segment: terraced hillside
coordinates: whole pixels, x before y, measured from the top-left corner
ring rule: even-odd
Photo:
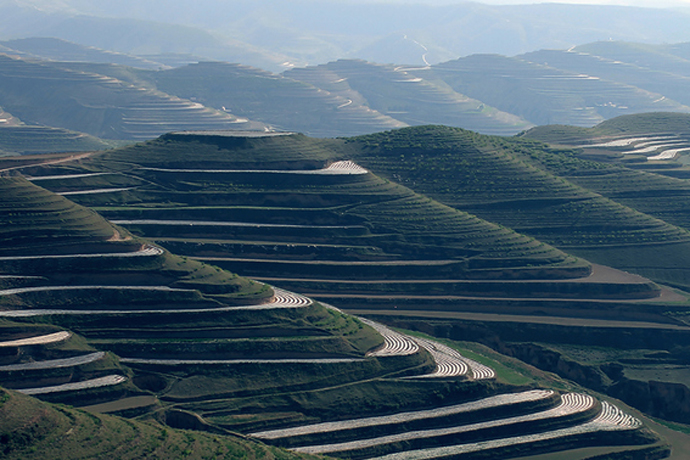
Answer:
[[[405,123],[394,116],[387,116],[366,105],[302,82],[246,66],[217,62],[206,62],[161,72],[149,75],[158,89],[170,94],[199,101],[204,105],[218,109],[225,108],[235,114],[265,123],[279,129],[308,133],[313,136],[326,137],[362,134],[380,130],[404,127]]]
[[[500,110],[520,116],[536,125],[563,124],[578,126],[591,126],[613,117],[634,113],[663,111],[688,112],[690,107],[672,99],[670,94],[652,92],[619,80],[610,80],[589,74],[583,70],[575,72],[544,64],[544,60],[539,58],[537,63],[515,57],[511,58],[494,55],[475,55],[433,66],[431,70],[414,73],[428,80],[439,79],[458,92],[482,101]]]
[[[624,342],[643,355],[650,349],[665,353],[687,342],[685,297],[643,278],[596,265],[589,277],[588,265],[554,251],[550,247],[423,198],[389,180],[402,181],[446,201],[455,196],[475,212],[486,212],[552,238],[570,238],[558,242],[621,267],[640,268],[629,261],[654,262],[657,269],[643,272],[680,287],[685,275],[686,232],[559,178],[540,162],[550,154],[534,143],[481,136],[457,129],[431,127],[414,128],[349,140],[318,140],[299,135],[221,135],[217,133],[170,134],[156,141],[95,157],[88,164],[26,168],[22,171],[44,186],[94,207],[103,214],[175,251],[253,276],[291,290],[311,294],[350,311],[375,315],[400,325],[458,338],[471,337],[539,365],[551,362],[511,344],[539,337],[551,344],[570,343],[618,347]],[[630,385],[602,364],[585,363],[585,374],[570,373],[570,364],[556,370],[600,390],[609,391]],[[124,188],[113,181],[126,177],[141,181]],[[380,179],[360,165],[385,173],[389,181]],[[683,408],[670,418],[686,421],[687,413]],[[84,168],[110,174],[84,177]],[[549,206],[566,209],[559,214],[550,213]],[[544,227],[543,215],[551,219],[552,227]],[[670,403],[663,399],[653,413]],[[637,398],[626,400],[646,408]],[[603,251],[601,240],[611,242]],[[638,252],[645,258],[629,257]]]
[[[669,450],[635,418],[589,396],[508,386],[491,366],[506,370],[499,362],[484,364],[445,344],[396,332],[377,323],[354,318],[302,296],[270,288],[184,258],[179,258],[130,236],[93,213],[18,177],[1,179],[3,253],[1,257],[0,324],[0,383],[50,401],[77,404],[89,410],[159,417],[171,426],[209,430],[219,435],[235,429],[284,446],[282,431],[300,429],[305,434],[288,446],[295,451],[350,452],[346,455],[365,459],[385,454],[445,457],[432,449],[466,450],[484,456],[510,456],[526,448],[537,452],[555,452],[588,446],[598,452],[643,458],[653,453],[663,458]],[[118,453],[122,458],[137,457],[143,449],[166,455],[178,449],[201,456],[211,441],[217,454],[233,448],[225,436],[213,442],[206,436],[189,434],[182,440],[175,431],[62,409],[58,412],[6,391],[0,411],[7,411],[4,453],[22,459],[60,449],[71,456],[79,444],[90,456],[100,452]],[[356,166],[335,164],[327,173],[312,169],[316,176],[362,175]],[[48,427],[64,427],[71,435],[58,441]],[[278,450],[254,448],[255,455],[280,456]],[[428,429],[401,436],[395,433],[423,426]],[[315,422],[332,426],[326,439],[318,434],[325,430]],[[100,177],[62,174],[66,180]],[[161,441],[150,445],[142,440],[151,435]],[[27,411],[36,414],[26,426]]]
[[[263,129],[263,125],[200,105],[190,101],[172,97],[162,93],[129,84],[116,79],[96,74],[68,70],[23,60],[0,54],[0,73],[1,77],[0,96],[4,109],[26,122],[73,130],[108,139],[148,139],[172,130],[187,129],[233,129],[242,128]]]
[[[96,62],[109,63],[138,68],[157,69],[161,68],[161,63],[152,61],[136,56],[81,45],[57,38],[40,37],[0,41],[0,52],[25,58],[53,61],[82,62]]]
[[[590,76],[590,78],[597,78],[609,81],[613,81],[629,85],[668,97],[684,105],[690,104],[687,92],[688,83],[687,70],[681,68],[676,72],[671,72],[660,62],[650,62],[646,65],[640,61],[639,56],[634,54],[608,55],[602,51],[601,55],[596,52],[598,47],[594,44],[589,47],[577,48],[570,50],[542,50],[518,56],[523,60],[561,70]],[[671,62],[676,61],[669,56]]]
[[[287,287],[312,293],[398,295],[432,291],[439,295],[526,298],[576,298],[603,299],[653,297],[660,291],[649,282],[637,278],[625,283],[578,279],[589,274],[589,265],[539,242],[439,204],[374,175],[355,164],[337,160],[343,142],[319,141],[294,134],[259,138],[211,135],[175,134],[141,146],[121,150],[95,158],[91,167],[119,168],[119,174],[136,175],[143,185],[125,190],[86,181],[81,175],[54,176],[46,171],[28,170],[41,184],[95,208],[113,221],[177,250],[250,275],[289,283]],[[182,157],[192,148],[198,154],[190,161]],[[98,181],[113,181],[114,173],[98,177]]]
[[[633,201],[625,202],[635,207],[627,207],[614,200],[618,195],[611,194],[610,198],[576,184],[580,173],[576,164],[568,165],[564,158],[553,154],[538,144],[481,136],[453,128],[430,127],[396,131],[352,140],[361,163],[405,183],[414,183],[416,189],[458,209],[466,210],[478,216],[514,229],[576,254],[584,254],[594,262],[626,269],[633,267],[622,263],[631,252],[645,248],[658,254],[657,264],[681,267],[686,262],[690,234],[684,229],[640,212]],[[679,281],[657,277],[659,282]],[[410,139],[419,141],[411,148]],[[532,158],[541,158],[543,163],[534,162]],[[559,162],[565,162],[559,171]],[[555,165],[550,170],[549,161]]]
[[[437,85],[427,79],[423,73],[418,75],[412,69],[391,65],[385,65],[356,60],[341,60],[323,65],[301,69],[293,69],[284,73],[289,77],[304,81],[353,101],[353,104],[364,99],[369,107],[410,125],[441,124],[456,126],[488,134],[511,135],[531,127],[532,123],[518,114],[513,114],[484,99],[480,100],[462,91],[450,89],[447,85]]]
[[[0,127],[0,155],[19,155],[64,152],[80,152],[98,150],[106,150],[115,146],[114,144],[86,134],[59,128],[32,126],[23,125]]]

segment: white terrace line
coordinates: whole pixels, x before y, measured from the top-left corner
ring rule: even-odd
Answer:
[[[602,411],[598,417],[590,422],[561,429],[533,434],[487,441],[434,448],[405,451],[372,458],[369,460],[427,460],[460,455],[487,450],[521,445],[563,438],[567,438],[602,431],[621,431],[638,429],[642,425],[640,421],[624,413],[614,406],[602,401]]]
[[[188,289],[174,288],[167,286],[124,286],[102,285],[83,285],[79,286],[48,286],[28,287],[0,290],[0,296],[14,295],[19,294],[35,292],[65,291],[84,290],[121,290],[144,291],[171,292],[196,292],[194,289]]]
[[[20,389],[14,390],[27,395],[46,394],[50,393],[70,391],[116,385],[125,382],[127,378],[120,375],[112,375],[99,378],[78,382],[70,383],[54,386]]]
[[[561,405],[545,411],[501,419],[465,425],[437,429],[408,431],[397,434],[341,443],[302,447],[290,449],[297,452],[315,454],[323,454],[356,450],[386,444],[458,434],[492,428],[512,425],[525,422],[546,420],[568,416],[586,411],[595,406],[595,400],[591,396],[580,394],[569,393],[562,396]]]
[[[479,363],[476,361],[461,355],[461,354],[452,348],[435,341],[427,339],[415,338],[418,342],[433,354],[432,349],[439,353],[463,362],[467,365],[472,372],[472,376],[474,380],[492,379],[496,377],[494,370],[489,367]],[[430,375],[434,376],[435,373]]]
[[[151,310],[152,309],[136,310],[131,309],[123,310],[74,310],[52,309],[14,310],[0,311],[0,317],[27,317],[47,315],[122,315],[145,314],[193,314],[215,312],[250,311],[260,310],[304,308],[313,304],[312,300],[303,296],[279,289],[274,288],[275,297],[273,301],[268,303],[252,305],[219,307],[215,308],[179,309]],[[192,290],[184,290],[178,289],[178,291],[194,291]]]
[[[264,228],[288,228],[311,229],[357,229],[366,228],[363,226],[338,226],[316,225],[303,225],[281,224],[241,222],[211,221],[168,220],[148,219],[137,219],[135,220],[112,220],[111,222],[118,225],[171,225],[202,226],[237,227]]]
[[[87,173],[79,174],[61,175],[39,176],[25,176],[26,179],[30,181],[52,180],[57,179],[71,179],[84,178],[105,175],[114,173],[98,172],[100,173]]]
[[[463,413],[512,405],[527,402],[535,402],[549,398],[555,393],[550,390],[532,390],[519,393],[512,393],[502,394],[466,403],[426,410],[406,412],[388,415],[314,424],[282,429],[251,433],[251,436],[263,439],[278,439],[303,435],[334,432],[344,430],[387,425],[448,416]]]
[[[68,339],[73,335],[67,331],[61,331],[59,332],[45,335],[26,338],[8,341],[0,342],[0,347],[16,347],[34,345],[40,345],[60,342]]]
[[[431,353],[437,366],[433,373],[419,376],[415,376],[407,377],[412,379],[419,378],[427,378],[450,377],[463,376],[467,374],[469,370],[469,366],[467,364],[457,352],[436,342],[420,338],[413,339],[421,346]]]
[[[579,146],[589,148],[610,147],[623,147],[628,146],[636,142],[649,141],[654,141],[659,140],[676,138],[676,136],[654,136],[652,137],[643,137],[629,138],[617,139],[602,143],[589,145],[585,144]]]
[[[220,360],[190,360],[168,359],[121,358],[119,362],[128,363],[141,364],[174,365],[213,365],[236,364],[336,364],[362,362],[366,360],[359,358],[295,358],[273,359],[242,359]]]
[[[185,173],[257,173],[280,174],[320,175],[356,175],[367,174],[369,171],[351,161],[337,161],[325,168],[314,170],[269,170],[247,169],[243,170],[235,169],[181,169],[159,168],[149,168],[145,167],[139,169],[158,172]]]
[[[53,369],[69,367],[74,367],[90,363],[101,359],[105,356],[105,352],[97,352],[70,358],[58,359],[34,362],[20,364],[6,365],[0,366],[0,371],[21,371],[32,370]]]
[[[679,153],[684,152],[690,151],[690,148],[681,148],[679,149],[675,149],[667,150],[657,155],[653,156],[647,158],[648,161],[669,160],[675,158]]]
[[[661,149],[666,149],[670,147],[676,147],[684,145],[687,145],[687,142],[677,142],[675,143],[668,143],[653,145],[642,148],[626,151],[622,153],[625,155],[642,154],[646,153],[655,152]]]
[[[126,187],[124,188],[108,188],[87,190],[83,190],[64,192],[54,192],[58,195],[65,196],[79,195],[98,194],[119,192],[123,191],[132,190],[138,187]]]
[[[409,355],[417,352],[420,348],[415,341],[409,337],[394,331],[386,327],[379,323],[363,318],[358,318],[359,320],[373,328],[384,338],[384,343],[383,347],[377,350],[367,353],[368,357],[403,356]]]
[[[146,244],[138,250],[133,252],[117,253],[106,253],[84,254],[66,254],[44,255],[20,256],[6,256],[0,257],[0,261],[24,260],[45,259],[81,258],[111,258],[134,257],[140,257],[157,256],[163,254],[163,249],[154,246]]]

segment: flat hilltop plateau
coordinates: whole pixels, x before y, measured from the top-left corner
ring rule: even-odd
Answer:
[[[39,405],[48,418],[64,414],[83,431],[87,422],[136,430],[164,430],[172,440],[182,428],[207,432],[185,442],[200,446],[234,434],[273,446],[261,455],[332,455],[343,458],[516,458],[530,454],[544,458],[682,458],[690,445],[683,431],[690,419],[687,350],[690,346],[689,272],[690,238],[683,215],[685,179],[650,168],[630,168],[627,162],[602,160],[574,143],[536,140],[529,131],[519,137],[497,137],[441,126],[420,126],[349,138],[319,139],[292,132],[276,134],[194,130],[174,132],[134,145],[80,155],[26,156],[0,159],[0,328],[0,384],[6,389],[0,413],[18,405]],[[22,459],[29,451],[50,452],[48,432],[30,429],[19,417],[11,419],[8,453]],[[642,191],[667,189],[677,197],[672,207],[649,206]],[[127,419],[68,414],[52,403],[74,404],[87,414],[107,413]],[[617,178],[608,182],[587,180],[598,176]],[[149,449],[170,448],[163,439]]]

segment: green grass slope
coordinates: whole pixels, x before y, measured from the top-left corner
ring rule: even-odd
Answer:
[[[159,458],[222,459],[246,458],[258,460],[316,458],[309,455],[292,453],[258,443],[236,435],[215,435],[190,431],[177,430],[152,422],[147,423],[134,421],[107,415],[98,415],[61,406],[55,406],[8,390],[0,390],[0,436],[2,440],[2,456],[7,459],[60,459],[117,457],[123,459]]]
[[[552,156],[539,145],[521,141],[481,136],[457,129],[437,127],[423,127],[391,132],[352,140],[362,164],[406,183],[414,183],[416,189],[444,203],[506,226],[577,254],[584,249],[594,262],[616,266],[621,257],[627,257],[634,248],[653,246],[664,253],[658,261],[680,267],[686,259],[690,234],[686,230],[650,216],[583,187],[558,175],[563,173],[531,162],[531,156],[538,156],[558,162],[558,156]],[[606,253],[595,251],[603,247],[607,249]],[[577,175],[577,168],[573,168],[573,175]]]
[[[340,142],[311,139],[300,135],[262,137],[169,135],[155,141],[100,156],[93,162],[139,176],[149,184],[121,194],[74,195],[81,203],[96,207],[108,217],[148,236],[157,238],[198,237],[207,240],[241,240],[247,251],[256,251],[260,245],[317,244],[324,251],[338,251],[330,246],[349,247],[360,254],[360,261],[372,260],[372,269],[403,272],[409,260],[438,260],[442,267],[427,264],[418,270],[444,270],[454,279],[477,278],[573,277],[587,272],[587,265],[539,242],[432,201],[396,184],[367,172],[359,174],[309,174],[341,158]],[[260,257],[268,264],[272,257],[269,251]],[[356,266],[340,268],[354,272],[363,268]],[[248,270],[251,257],[246,257],[243,268]],[[198,152],[192,159],[187,156],[191,148]],[[184,223],[197,221],[191,228]],[[149,169],[137,169],[141,164]],[[243,170],[254,171],[244,175]]]

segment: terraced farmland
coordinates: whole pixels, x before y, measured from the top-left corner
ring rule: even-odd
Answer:
[[[431,127],[406,130],[360,138],[355,141],[361,164],[404,183],[414,183],[416,189],[444,203],[491,221],[499,223],[595,262],[631,270],[631,265],[621,264],[621,260],[629,255],[632,248],[656,250],[664,253],[663,264],[678,266],[686,260],[690,233],[682,227],[679,219],[659,220],[667,215],[660,212],[663,208],[651,212],[652,205],[625,199],[619,201],[622,191],[617,180],[611,182],[611,176],[602,175],[606,167],[596,163],[578,163],[571,152],[548,151],[538,144],[523,143],[519,141],[485,137],[452,128]],[[643,187],[656,189],[654,176],[639,177],[640,185],[633,185],[638,190]],[[599,176],[612,192],[606,191],[589,182]],[[679,277],[669,278],[660,276],[657,281],[677,284]],[[676,181],[674,194],[683,195],[685,186]],[[425,142],[409,149],[409,136]]]
[[[369,273],[400,276],[416,284],[420,280],[410,267],[427,277],[438,277],[441,269],[462,280],[555,280],[576,286],[591,266],[537,241],[441,205],[375,175],[345,157],[333,144],[290,135],[259,137],[178,134],[141,146],[101,155],[86,163],[24,167],[29,178],[2,178],[6,249],[0,257],[0,273],[8,277],[0,295],[7,351],[0,366],[0,377],[5,385],[49,400],[84,405],[156,395],[156,407],[170,425],[254,433],[324,423],[350,422],[365,417],[390,417],[366,429],[332,430],[328,443],[360,442],[344,451],[363,458],[437,447],[462,432],[472,447],[492,456],[480,446],[499,442],[502,456],[512,456],[515,436],[544,436],[534,446],[549,452],[581,445],[611,445],[601,430],[584,439],[558,434],[565,425],[573,429],[597,417],[599,403],[567,395],[543,390],[516,400],[511,396],[531,389],[508,386],[491,364],[430,339],[414,338],[368,320],[360,320],[305,297],[242,278],[215,267],[170,254],[156,242],[149,243],[31,182],[70,192],[109,189],[100,182],[134,177],[131,190],[69,195],[98,209],[133,231],[158,234],[159,241],[201,244],[203,252],[236,245],[264,253],[256,259],[284,276],[286,269],[271,258],[275,245],[283,246],[289,263],[310,262],[301,251],[318,249],[323,254],[349,254],[312,268],[321,278],[330,263],[334,279],[347,269],[363,278]],[[666,448],[633,422],[616,441],[636,456]],[[185,164],[184,154],[191,144],[199,155]],[[633,283],[655,297],[654,287],[644,281]],[[396,437],[417,423],[411,440]],[[435,414],[409,417],[401,414],[439,409]],[[150,414],[151,406],[135,406],[134,414]],[[294,448],[325,444],[316,437]],[[285,156],[276,157],[274,149],[285,145]],[[216,254],[211,255],[215,263],[232,258]]]
[[[436,295],[508,297],[501,292],[510,289],[510,297],[549,297],[568,298],[585,293],[593,298],[655,297],[659,291],[647,282],[611,285],[577,281],[555,284],[545,280],[580,278],[589,274],[589,266],[546,245],[424,198],[408,189],[382,179],[342,157],[342,145],[293,135],[273,136],[262,138],[212,135],[174,134],[140,147],[125,149],[98,158],[99,167],[114,167],[120,172],[98,177],[105,181],[120,174],[136,177],[143,185],[124,191],[74,194],[69,197],[96,208],[105,216],[135,232],[158,241],[177,251],[238,272],[277,282],[290,289],[322,294],[340,292],[380,295],[428,291],[432,284]],[[77,190],[83,178],[71,173],[61,180],[47,170],[41,173],[30,171],[34,180],[50,177],[40,181],[56,191]],[[187,164],[182,158],[185,145],[193,145],[200,154]],[[573,185],[564,194],[578,193]],[[512,283],[531,278],[531,284]],[[351,283],[338,280],[346,274]],[[260,160],[264,160],[262,169],[255,167]],[[136,159],[138,166],[125,164]],[[214,149],[221,145],[223,155]]]
[[[656,93],[616,80],[610,80],[590,75],[584,71],[568,71],[545,64],[543,59],[537,59],[537,63],[516,57],[511,58],[497,55],[473,55],[433,66],[430,71],[419,72],[420,76],[432,81],[436,79],[443,81],[456,91],[467,95],[506,112],[515,114],[536,125],[558,124],[578,126],[592,126],[607,119],[632,113],[655,112],[688,112],[690,107],[672,99],[665,93]]]
[[[208,106],[219,109],[224,108],[248,118],[258,120],[279,129],[309,133],[314,136],[325,137],[362,134],[376,130],[392,129],[406,126],[405,122],[379,112],[375,109],[300,81],[241,65],[208,62],[156,73],[151,76],[159,90],[185,98],[194,98]],[[217,81],[222,81],[224,85],[218,85]]]
[[[531,123],[524,118],[499,109],[488,101],[474,99],[461,91],[455,92],[446,85],[436,85],[423,74],[418,75],[408,69],[398,66],[378,64],[355,60],[340,60],[328,64],[286,71],[285,75],[329,91],[355,104],[365,101],[370,108],[410,125],[439,124],[462,127],[487,134],[512,135],[530,127]]]
[[[0,55],[0,73],[2,80],[0,87],[0,99],[4,101],[4,109],[24,121],[81,132],[107,139],[148,139],[173,130],[194,129],[263,129],[264,125],[205,107],[200,104],[178,98],[98,74],[74,71]]]

